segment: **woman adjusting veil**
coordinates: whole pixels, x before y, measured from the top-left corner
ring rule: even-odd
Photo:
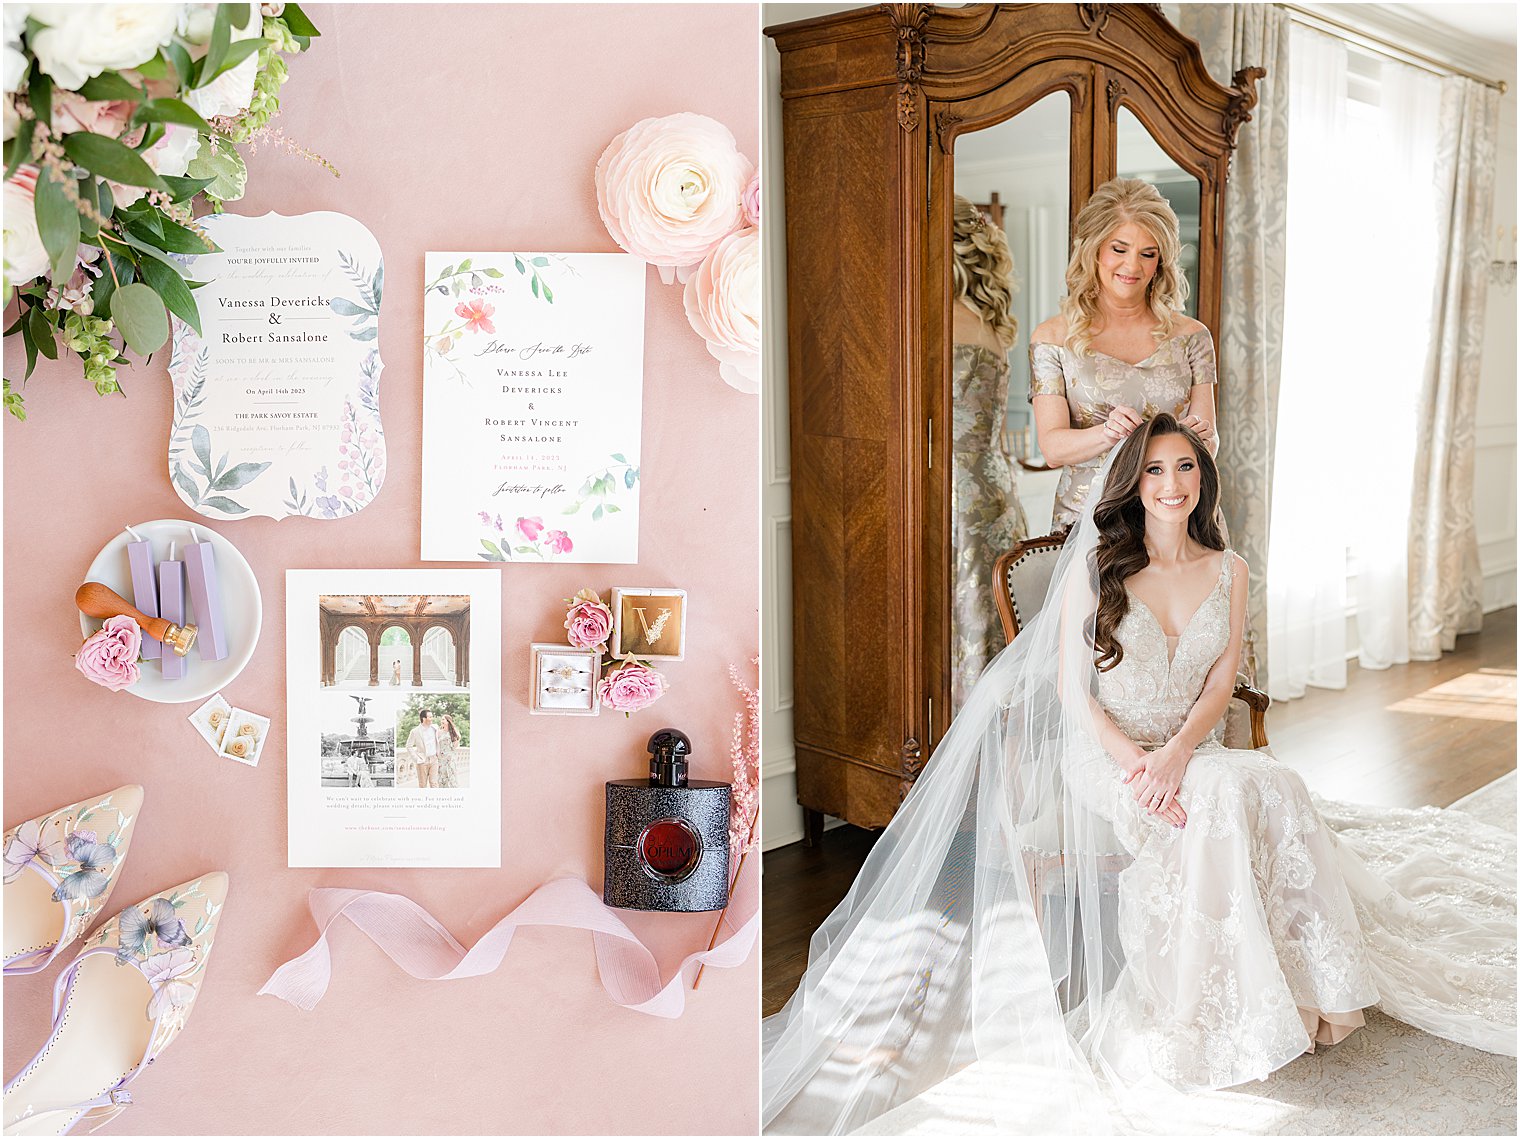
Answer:
[[[980,1059],[1029,1075],[1027,1106],[1077,1132],[1106,1129],[1100,1086],[1213,1089],[1263,1078],[1301,1054],[1350,1035],[1370,1005],[1427,1032],[1493,1052],[1515,1055],[1515,838],[1458,813],[1365,808],[1315,802],[1296,773],[1264,752],[1225,749],[1219,735],[1241,651],[1247,567],[1224,544],[1215,520],[1219,478],[1207,445],[1164,412],[1138,426],[1102,467],[1059,560],[1043,609],[988,667],[846,897],[813,937],[808,969],[790,1003],[763,1026],[763,1114],[768,1131],[834,1134],[853,1130]]]

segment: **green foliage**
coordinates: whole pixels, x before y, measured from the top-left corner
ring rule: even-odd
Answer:
[[[170,312],[199,332],[201,319],[193,295],[200,282],[187,279],[171,255],[216,251],[191,220],[196,206],[220,210],[222,203],[242,197],[247,187],[248,167],[233,144],[249,142],[279,110],[279,92],[289,74],[284,56],[306,50],[320,33],[299,5],[287,4],[280,17],[264,17],[252,3],[219,3],[204,51],[175,38],[128,72],[105,70],[83,82],[75,93],[92,102],[117,101],[134,104],[126,132],[117,137],[80,130],[55,135],[38,124],[51,124],[56,87],[34,58],[29,41],[44,25],[30,18],[15,45],[27,62],[20,89],[8,95],[19,115],[14,135],[4,146],[5,180],[11,180],[24,163],[39,167],[34,206],[39,238],[49,258],[48,274],[28,282],[5,281],[5,301],[16,313],[4,336],[22,338],[28,378],[39,358],[56,359],[65,348],[79,356],[84,376],[101,395],[121,393],[115,369],[129,362],[124,350],[147,356],[168,341]],[[249,58],[257,58],[253,98],[247,110],[211,123],[184,100],[187,92],[211,83]],[[200,137],[199,152],[184,176],[158,175],[143,156],[172,127],[193,129]],[[95,275],[76,271],[76,252],[82,244],[100,246]],[[18,419],[26,419],[23,397],[5,380],[3,408]],[[209,506],[237,508],[209,485],[195,496]],[[135,200],[125,206],[116,202],[121,187],[134,187]],[[205,476],[209,484],[234,475],[212,469]]]

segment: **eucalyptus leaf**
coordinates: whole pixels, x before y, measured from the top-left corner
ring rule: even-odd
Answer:
[[[384,278],[383,261],[376,269],[372,281],[371,290],[377,307],[381,304]]]
[[[487,539],[482,539],[481,544],[489,553],[500,556],[501,552],[498,546],[493,542]]]
[[[180,203],[188,200],[211,184],[216,179],[212,178],[200,178],[180,177],[161,175],[175,203]]]
[[[320,37],[321,33],[296,3],[286,3],[281,17],[293,35],[314,38]]]
[[[36,128],[36,119],[27,119],[20,122],[16,136],[5,144],[5,163],[4,180],[9,180],[25,159],[30,156],[32,139]]]
[[[329,307],[336,313],[343,316],[368,316],[375,315],[373,311],[341,297],[334,297],[329,300]]]
[[[141,267],[143,278],[163,300],[169,310],[192,328],[198,335],[201,331],[201,323],[196,302],[184,279],[175,270],[161,262],[150,258],[143,261]]]
[[[545,283],[542,288],[543,299],[552,304],[554,298],[553,293],[549,286]]]
[[[597,521],[602,518],[604,511],[603,506],[599,505],[592,511],[592,520]]]
[[[192,82],[194,70],[194,64],[188,51],[185,47],[176,41],[172,41],[161,49],[176,72],[180,87],[188,87]]]
[[[202,74],[201,85],[213,81],[265,47],[269,41],[258,37],[252,37],[235,42],[230,45],[219,65],[208,81]]]
[[[378,333],[378,329],[371,327],[355,332],[351,332],[350,335],[355,341],[367,341],[376,340]]]
[[[53,178],[51,172],[45,169],[39,171],[34,194],[34,210],[40,238],[51,262],[51,275],[55,281],[66,281],[73,273],[80,235],[80,219],[75,205],[66,197],[63,186]]]
[[[200,505],[214,509],[227,514],[240,514],[247,513],[247,507],[223,496],[214,496],[204,500]]]
[[[53,360],[58,359],[58,351],[55,341],[55,330],[47,319],[44,308],[40,305],[34,305],[28,310],[27,317],[28,331],[37,350],[46,358]]]
[[[623,480],[626,488],[632,488],[637,480],[637,471],[634,469],[630,469],[624,472]]]
[[[140,101],[143,97],[143,92],[118,72],[107,70],[89,79],[78,89],[78,93],[86,99],[92,101]]]
[[[620,453],[613,453],[611,457],[616,462],[623,464],[627,463],[626,457]]]
[[[212,180],[204,187],[207,194],[222,201],[234,201],[242,197],[247,184],[247,168],[241,156],[231,145],[225,144],[219,152],[212,153],[209,146],[203,143],[199,154],[189,165],[187,173],[191,178]]]
[[[164,344],[169,336],[169,324],[164,302],[149,285],[137,282],[116,290],[111,299],[111,315],[128,346],[140,355],[151,354]]]
[[[191,441],[192,449],[209,477],[211,465],[209,432],[203,425],[197,425],[192,430]]]
[[[494,267],[488,267],[482,271],[488,277],[498,279],[504,276],[503,272],[499,269]]]
[[[550,264],[548,258],[541,256],[536,256],[532,258],[532,264],[537,267],[546,267]]]
[[[76,132],[66,136],[63,142],[64,151],[72,161],[96,174],[122,184],[165,190],[165,184],[140,155],[117,140],[89,132]]]
[[[458,272],[462,273],[468,271],[472,262],[472,258],[467,258],[458,264]]]
[[[192,127],[202,133],[211,133],[212,129],[202,116],[187,104],[177,99],[165,97],[146,101],[140,105],[134,115],[135,120],[139,122],[149,122],[172,123]]]
[[[217,72],[231,42],[231,13],[227,4],[217,4],[207,52],[198,65],[195,82],[191,85],[198,88],[205,85]]]
[[[217,477],[209,489],[219,491],[238,489],[252,481],[270,467],[269,461],[260,463],[239,463]]]

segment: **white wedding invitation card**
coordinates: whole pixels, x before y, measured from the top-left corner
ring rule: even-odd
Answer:
[[[459,253],[426,254],[422,352],[424,378],[422,560],[634,563],[638,553],[645,264],[629,254]]]
[[[306,516],[327,520],[356,513],[375,499],[386,476],[386,450],[379,405],[380,359],[378,341],[384,274],[379,243],[365,226],[344,214],[321,212],[295,216],[212,214],[198,220],[220,251],[182,258],[191,280],[205,283],[195,291],[200,330],[175,318],[170,373],[175,398],[167,461],[172,485],[187,506],[213,519]]]
[[[500,867],[500,580],[495,574],[463,570],[292,570],[286,572],[289,866],[293,867]]]

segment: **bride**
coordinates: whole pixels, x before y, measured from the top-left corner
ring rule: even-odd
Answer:
[[[1298,775],[1265,752],[1225,749],[1219,727],[1234,686],[1245,620],[1247,565],[1222,542],[1215,520],[1218,472],[1206,445],[1171,415],[1161,413],[1135,430],[1097,476],[1086,508],[1063,549],[1043,610],[988,667],[847,896],[812,938],[808,970],[786,1008],[763,1023],[763,1119],[769,1132],[838,1133],[853,1130],[970,1064],[994,1056],[1036,1076],[1030,1086],[1074,1132],[1108,1127],[1094,1116],[1103,1086],[1217,1089],[1263,1078],[1301,1054],[1346,1038],[1370,1005],[1424,1031],[1492,1052],[1515,1055],[1515,837],[1455,812],[1365,808],[1315,801]]]

